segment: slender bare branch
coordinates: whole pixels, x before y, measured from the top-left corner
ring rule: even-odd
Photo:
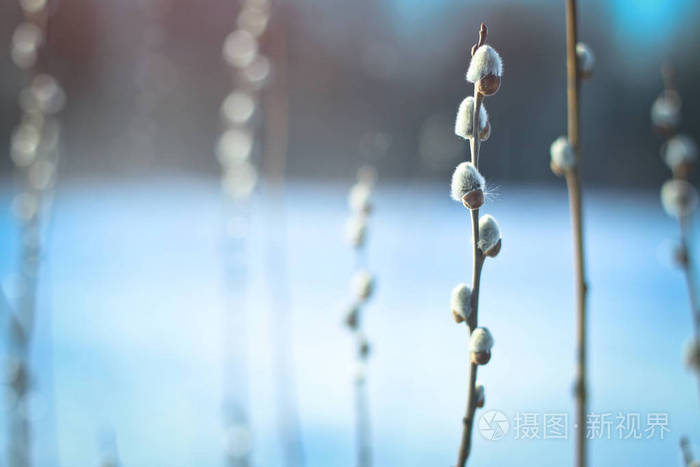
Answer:
[[[576,52],[577,38],[577,17],[576,0],[566,0],[566,18],[568,125],[568,139],[574,151],[577,166],[567,172],[566,178],[569,195],[574,249],[574,277],[576,293],[576,370],[574,395],[576,403],[575,450],[576,467],[583,467],[587,466],[587,457],[585,431],[587,402],[586,361],[586,296],[587,288],[585,276],[582,201],[579,169],[581,162],[580,137],[580,126],[579,119],[580,113],[579,98],[580,82],[578,61]]]
[[[473,251],[472,292],[472,310],[465,322],[471,334],[478,325],[478,314],[480,279],[485,257],[478,246],[479,240],[479,209],[471,209],[471,216]],[[477,401],[476,397],[476,382],[478,365],[472,362],[470,366],[467,401],[463,423],[463,430],[458,455],[457,467],[464,467],[471,452],[472,435]],[[478,86],[474,86],[474,99],[472,136],[469,140],[472,164],[478,169],[480,146],[480,137],[479,133],[480,123],[480,111],[485,97],[478,90]],[[477,49],[485,43],[487,36],[487,28],[485,24],[481,24],[478,41],[471,49],[472,57]]]

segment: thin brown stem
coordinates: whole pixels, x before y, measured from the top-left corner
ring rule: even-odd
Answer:
[[[576,403],[576,423],[575,427],[576,453],[576,467],[586,467],[586,442],[585,433],[587,398],[586,383],[586,289],[584,259],[581,191],[579,177],[575,170],[568,173],[566,178],[568,187],[572,225],[574,253],[574,278],[576,290],[576,369],[574,391]]]
[[[569,143],[575,148],[577,159],[577,164],[579,161],[579,117],[580,113],[579,108],[579,81],[578,63],[576,51],[577,37],[577,25],[576,0],[566,0],[567,56],[567,72],[568,124],[568,135]]]
[[[587,457],[585,431],[587,399],[586,366],[586,287],[584,255],[582,207],[582,199],[579,170],[581,161],[580,146],[580,117],[579,94],[580,82],[576,50],[577,38],[577,19],[576,0],[566,0],[567,73],[568,127],[568,138],[576,157],[576,168],[568,172],[566,178],[569,195],[574,247],[574,276],[576,292],[576,362],[575,396],[576,406],[575,445],[575,466],[586,467]]]
[[[32,374],[29,357],[34,336],[34,326],[37,310],[38,279],[42,249],[41,241],[42,215],[45,192],[33,187],[27,178],[27,173],[23,172],[21,176],[23,189],[39,200],[39,206],[36,213],[28,220],[23,220],[21,228],[23,242],[20,251],[20,275],[22,292],[10,317],[8,343],[13,356],[10,364],[15,366],[9,399],[8,465],[12,467],[27,467],[32,465],[32,429],[31,418],[20,411],[20,407],[25,406],[31,388]],[[31,83],[39,75],[48,71],[49,43],[49,12],[54,3],[50,0],[37,12],[24,12],[24,20],[33,24],[42,32],[43,43],[39,50],[37,59],[27,70],[27,82]],[[38,239],[29,241],[33,236]]]
[[[680,445],[683,458],[684,462],[684,466],[690,467],[693,462],[693,456],[689,446],[689,442],[686,436],[681,438]]]
[[[473,252],[472,297],[472,311],[465,323],[471,333],[478,325],[478,303],[481,271],[483,266],[484,257],[478,247],[479,237],[479,209],[473,209],[471,213]],[[478,365],[471,363],[470,368],[467,401],[463,423],[462,437],[458,453],[457,467],[464,467],[471,451],[471,446],[474,418],[476,408],[475,391]],[[474,94],[474,101],[472,135],[470,141],[471,161],[474,166],[478,168],[480,145],[479,131],[480,125],[479,118],[484,96],[480,94],[475,85]],[[479,39],[472,49],[472,54],[486,41],[487,27],[482,23],[479,35]]]
[[[372,464],[370,424],[369,409],[365,375],[358,375],[355,384],[355,408],[356,414],[355,421],[356,425],[357,463],[357,467],[370,467]],[[361,355],[357,358],[363,365],[366,361],[366,358]],[[362,345],[362,343],[358,343],[358,347]],[[357,350],[361,353],[361,349]]]
[[[458,453],[458,458],[457,467],[464,467],[471,451],[471,442],[477,401],[475,398],[475,392],[478,364],[470,363],[469,381],[466,407],[463,422],[463,428],[462,437]],[[470,334],[478,325],[478,302],[480,286],[480,278],[485,258],[478,247],[478,224],[479,210],[471,210],[472,227],[474,240],[474,254],[472,291],[472,312],[466,321]]]
[[[680,262],[685,275],[689,298],[693,323],[693,330],[696,341],[700,336],[700,310],[698,306],[699,301],[698,297],[697,284],[694,267],[693,254],[690,248],[690,218],[687,216],[681,216],[679,220],[681,239],[681,255]]]
[[[669,63],[664,63],[661,67],[661,72],[665,90],[668,91],[676,91],[675,76],[675,72],[673,66]]]
[[[473,56],[478,48],[485,43],[487,36],[488,30],[485,24],[482,23],[480,27],[479,36],[479,38],[476,44],[474,44],[471,50],[471,55]]]
[[[694,346],[697,346],[700,341],[700,310],[697,305],[699,301],[698,296],[697,283],[693,258],[693,253],[690,248],[691,229],[689,216],[680,216],[679,221],[681,240],[680,252],[681,256],[679,259],[685,276],[691,310],[691,315],[693,323]],[[698,379],[698,389],[700,392],[700,372],[695,371]]]
[[[367,390],[365,368],[369,358],[369,348],[363,330],[363,315],[365,302],[362,300],[356,304],[353,331],[355,336],[357,369],[358,373],[355,377],[354,388],[355,434],[355,443],[356,467],[372,467],[371,422],[369,403],[369,398]],[[368,252],[365,240],[355,247],[355,267],[356,271],[366,270],[368,262],[367,258]]]

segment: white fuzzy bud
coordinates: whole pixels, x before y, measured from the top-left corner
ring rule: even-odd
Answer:
[[[367,185],[363,183],[357,183],[351,188],[348,199],[348,203],[351,210],[355,213],[367,214],[372,211],[371,194],[371,188]]]
[[[473,135],[474,98],[471,95],[462,101],[458,109],[455,125],[455,134],[465,139],[471,139]],[[488,120],[488,116],[485,107],[482,103],[480,106],[479,119],[479,133],[481,141],[486,141],[490,135],[490,125]]]
[[[224,100],[221,106],[221,114],[225,121],[229,125],[241,125],[245,124],[251,119],[255,112],[256,108],[256,102],[253,96],[246,92],[235,90],[228,95]]]
[[[250,196],[255,188],[258,178],[257,171],[253,165],[248,161],[243,162],[227,166],[223,166],[223,173],[221,182],[223,190],[230,197],[237,200],[246,198]]]
[[[234,31],[228,35],[224,42],[223,53],[224,58],[230,66],[237,68],[245,68],[252,64],[258,53],[258,44],[255,38],[250,32],[240,29]]]
[[[684,351],[684,355],[685,363],[688,369],[695,371],[700,371],[700,343],[694,339],[690,339],[686,344]]]
[[[695,208],[697,204],[697,193],[694,187],[686,181],[677,179],[673,179],[664,183],[661,189],[661,198],[663,207],[668,214],[673,217],[684,217],[691,213]]]
[[[487,76],[493,75],[494,76],[501,77],[503,71],[502,60],[498,53],[490,45],[481,45],[475,52],[471,59],[466,76],[467,81],[474,83]]]
[[[45,114],[55,114],[61,111],[65,105],[66,97],[65,93],[60,85],[52,76],[45,74],[40,74],[33,79],[29,87],[23,90],[20,94],[20,105],[23,110],[28,113],[39,112]]]
[[[19,68],[28,68],[34,65],[36,61],[39,47],[43,39],[43,35],[42,30],[33,23],[26,22],[19,25],[14,32],[12,39],[12,44],[11,55],[14,62]]]
[[[484,385],[477,381],[477,382],[474,389],[475,390],[474,397],[475,405],[478,407],[484,407],[485,403],[485,389]]]
[[[674,173],[678,170],[695,163],[698,157],[698,149],[696,144],[692,138],[686,135],[678,135],[669,139],[662,149],[662,157],[664,161]]]
[[[451,196],[454,200],[462,202],[468,209],[478,209],[483,203],[483,191],[485,187],[485,180],[476,167],[470,162],[462,162],[456,168],[453,174],[451,182]]]
[[[472,291],[470,287],[462,283],[457,286],[452,290],[451,297],[451,311],[456,322],[459,323],[465,321],[470,316],[472,309]]]
[[[489,214],[482,216],[479,220],[479,235],[478,248],[487,256],[496,256],[500,250],[501,246],[501,235],[499,226],[495,219]]]
[[[37,155],[37,151],[41,142],[41,133],[36,125],[28,123],[21,123],[14,131],[11,138],[11,156],[16,165],[20,167],[29,167],[36,159]]]
[[[241,10],[238,17],[237,23],[240,29],[247,31],[255,37],[258,37],[264,33],[268,25],[269,19],[269,7],[252,4],[245,4]]]
[[[469,348],[471,352],[490,352],[494,344],[494,340],[490,332],[487,328],[481,327],[477,327],[472,333],[470,337],[469,344]]]
[[[366,237],[367,225],[366,216],[354,216],[347,220],[345,233],[347,242],[352,246],[357,247],[363,245]]]
[[[368,299],[371,295],[374,289],[374,279],[372,275],[368,272],[364,270],[360,270],[355,273],[352,279],[352,288],[353,292],[358,299],[363,300]]]
[[[654,126],[661,129],[675,129],[680,125],[681,119],[681,100],[679,96],[675,91],[669,90],[662,92],[655,100],[651,109],[651,119]]]
[[[254,143],[253,136],[250,130],[243,128],[234,127],[225,131],[220,137],[216,147],[216,153],[218,161],[222,166],[227,167],[242,163],[248,161],[251,155]]]
[[[591,76],[593,72],[595,64],[595,57],[590,47],[583,43],[578,43],[576,46],[576,52],[578,64],[579,72],[582,78],[587,78]]]
[[[560,175],[565,171],[573,169],[576,165],[576,160],[574,150],[566,136],[560,136],[551,144],[550,149],[551,165],[552,169],[556,174]]]

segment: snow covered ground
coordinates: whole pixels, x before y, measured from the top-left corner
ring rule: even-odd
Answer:
[[[41,466],[98,466],[100,433],[113,429],[124,466],[221,466],[224,441],[221,410],[225,337],[221,331],[227,296],[222,263],[221,199],[216,181],[179,178],[117,182],[84,181],[59,184],[40,297],[43,314],[38,327],[37,364],[44,372],[39,382],[37,454]],[[677,230],[658,205],[657,192],[588,190],[585,204],[590,288],[590,410],[596,419],[611,422],[610,433],[596,433],[590,445],[591,465],[598,467],[629,465],[680,465],[679,436],[689,434],[700,455],[700,424],[697,383],[682,365],[682,348],[691,331],[684,279],[668,259]],[[377,467],[447,466],[455,463],[466,393],[467,331],[453,322],[449,310],[449,291],[471,277],[468,219],[464,208],[450,200],[445,185],[380,184],[370,236],[369,267],[378,277],[378,290],[367,311],[366,329],[374,349],[368,376]],[[476,432],[473,466],[559,466],[572,464],[573,294],[568,206],[564,187],[548,188],[505,185],[483,210],[497,217],[504,235],[501,255],[485,264],[479,323],[490,328],[496,340],[492,361],[478,375],[486,387],[487,409],[501,411],[511,424],[503,440],[489,441]],[[347,185],[299,183],[290,185],[287,201],[286,258],[294,356],[304,447],[308,467],[353,466],[352,341],[341,323],[354,261],[343,241]],[[278,285],[266,282],[266,248],[281,229],[263,201],[256,202],[250,241],[249,386],[256,466],[282,466],[275,422],[274,378],[270,328]],[[649,414],[667,414],[669,431],[644,439],[619,439],[616,416],[639,413],[643,438]],[[6,209],[0,221],[3,278],[12,272],[17,232]],[[568,439],[544,439],[544,416],[568,414]],[[536,414],[539,439],[524,440],[515,425],[518,414]],[[9,191],[3,191],[3,206],[8,206]]]

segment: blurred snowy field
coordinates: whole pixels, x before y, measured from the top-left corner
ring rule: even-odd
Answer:
[[[225,337],[222,331],[227,296],[222,264],[222,203],[217,182],[206,179],[165,179],[153,180],[68,182],[58,185],[40,296],[41,311],[35,355],[39,368],[48,369],[38,383],[42,396],[37,402],[37,457],[40,466],[98,466],[100,433],[113,429],[124,466],[223,466],[224,437],[221,410]],[[700,418],[697,383],[683,367],[681,356],[691,323],[683,277],[668,260],[678,230],[658,205],[657,192],[592,190],[585,193],[590,295],[590,411],[613,416],[611,439],[596,439],[590,443],[591,463],[597,467],[680,465],[679,437],[688,434],[700,455]],[[366,329],[374,348],[368,377],[377,467],[450,466],[455,461],[466,394],[467,330],[451,321],[448,294],[457,283],[471,281],[468,218],[463,207],[449,199],[447,186],[380,183],[370,232],[369,267],[378,277],[378,290],[367,311]],[[523,465],[560,467],[572,463],[572,431],[567,439],[517,439],[513,424],[517,413],[553,414],[567,412],[573,425],[573,300],[570,229],[564,185],[550,188],[507,185],[481,210],[497,217],[504,235],[501,255],[485,264],[479,323],[490,328],[496,340],[492,361],[478,375],[486,387],[487,408],[502,411],[511,421],[511,431],[500,441],[487,441],[476,432],[472,463],[482,466]],[[347,185],[294,182],[288,189],[285,241],[294,359],[307,467],[353,466],[353,343],[341,323],[353,266],[353,254],[343,242]],[[266,282],[266,248],[283,229],[263,198],[254,205],[250,245],[249,337],[250,393],[256,466],[282,466],[275,422],[275,396],[270,327],[278,285]],[[640,413],[644,430],[648,413],[667,413],[669,432],[649,440],[617,439],[615,415]],[[8,277],[16,262],[17,232],[9,212],[10,189],[4,189],[0,225],[1,276]]]

